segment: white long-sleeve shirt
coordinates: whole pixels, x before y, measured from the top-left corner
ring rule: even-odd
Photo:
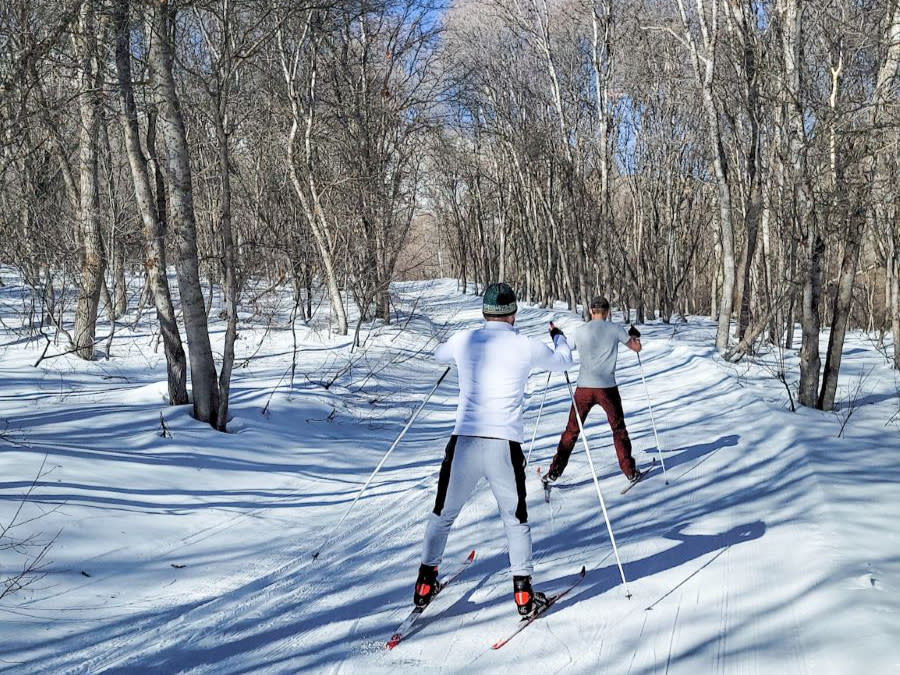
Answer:
[[[514,326],[504,322],[486,321],[481,328],[457,333],[436,348],[435,357],[438,362],[449,364],[455,363],[458,371],[459,397],[454,434],[505,439],[522,443],[524,438],[523,407],[525,385],[531,370],[563,371],[573,366],[573,362],[570,348],[564,336],[558,334],[554,339],[554,350],[539,341],[520,334]]]

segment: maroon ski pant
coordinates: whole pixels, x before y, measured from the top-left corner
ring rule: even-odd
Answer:
[[[557,449],[549,470],[549,474],[557,477],[563,473],[579,435],[578,421],[575,416],[575,405],[585,427],[587,415],[595,405],[600,405],[606,413],[611,430],[620,468],[627,477],[631,477],[635,470],[635,463],[631,453],[632,447],[625,423],[620,394],[616,386],[608,388],[599,388],[577,387],[574,394],[575,404],[570,410],[567,426],[560,438]]]

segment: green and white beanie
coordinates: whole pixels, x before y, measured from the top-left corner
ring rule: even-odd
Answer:
[[[505,283],[500,282],[488,286],[484,293],[483,300],[483,314],[486,316],[501,317],[513,315],[517,312],[517,306],[515,293],[511,287]]]

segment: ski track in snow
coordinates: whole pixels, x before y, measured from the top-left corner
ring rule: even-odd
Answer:
[[[553,591],[585,564],[588,576],[569,596],[498,652],[489,645],[516,624],[503,532],[490,491],[481,483],[451,532],[443,569],[477,548],[476,562],[436,602],[406,641],[390,652],[383,644],[408,611],[426,516],[432,507],[438,467],[454,416],[456,378],[452,372],[318,560],[311,559],[441,369],[423,356],[392,364],[385,359],[400,349],[413,355],[440,335],[475,323],[480,300],[454,293],[454,281],[398,284],[400,298],[424,297],[404,331],[390,326],[370,339],[371,363],[386,364],[355,398],[350,387],[326,391],[308,383],[274,397],[269,418],[258,415],[290,360],[290,335],[277,337],[248,371],[235,370],[234,434],[223,438],[154,400],[165,366],[115,346],[111,362],[82,365],[62,358],[35,372],[31,350],[7,346],[0,372],[0,400],[9,406],[5,461],[20,486],[33,479],[34,458],[46,452],[55,469],[37,485],[34,501],[61,507],[50,516],[62,529],[57,563],[44,589],[0,603],[0,628],[8,641],[0,650],[0,671],[32,673],[282,673],[511,672],[520,669],[570,673],[795,673],[900,672],[900,651],[890,637],[900,625],[898,534],[886,525],[898,519],[896,429],[885,425],[897,379],[883,367],[872,381],[871,403],[859,409],[838,440],[839,422],[825,412],[784,410],[781,387],[762,368],[724,363],[711,350],[715,325],[699,318],[685,325],[645,324],[643,362],[669,481],[666,486],[661,467],[625,495],[605,416],[596,408],[586,422],[588,438],[631,593],[627,600],[580,441],[548,505],[533,467],[547,468],[568,413],[569,397],[562,376],[554,375],[527,473],[538,590]],[[617,376],[637,462],[647,467],[657,450],[637,360],[623,349]],[[579,319],[561,310],[524,308],[517,325],[541,338],[550,317],[569,332]],[[329,366],[329,342],[309,333],[301,357],[307,374]],[[879,468],[869,507],[848,477],[865,462]],[[547,376],[537,373],[531,381],[525,432],[529,439]],[[879,366],[859,339],[841,367],[861,371]],[[129,386],[99,386],[92,372],[126,377]],[[171,440],[157,437],[160,407],[175,435]],[[23,488],[0,483],[3,510]],[[883,530],[879,549],[860,532]],[[99,434],[86,433],[85,415]],[[112,529],[121,543],[102,535]]]

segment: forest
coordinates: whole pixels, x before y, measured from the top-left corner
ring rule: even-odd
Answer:
[[[105,314],[113,328],[129,312],[155,312],[167,363],[169,403],[192,403],[195,417],[225,431],[241,313],[269,288],[291,288],[294,323],[326,315],[331,332],[358,335],[363,322],[392,322],[391,282],[424,276],[456,278],[460,289],[478,292],[496,279],[510,282],[522,299],[543,307],[561,300],[578,313],[598,291],[637,321],[681,322],[699,314],[716,320],[715,350],[731,362],[751,357],[760,350],[800,350],[799,405],[832,410],[847,330],[870,332],[895,369],[900,368],[900,96],[900,1],[888,0],[464,0],[447,3],[413,0],[8,0],[0,11],[0,262],[15,269],[31,293],[22,306],[30,338],[91,361],[110,335],[97,334],[98,315]],[[227,329],[221,354],[210,347],[209,313],[216,304]]]

